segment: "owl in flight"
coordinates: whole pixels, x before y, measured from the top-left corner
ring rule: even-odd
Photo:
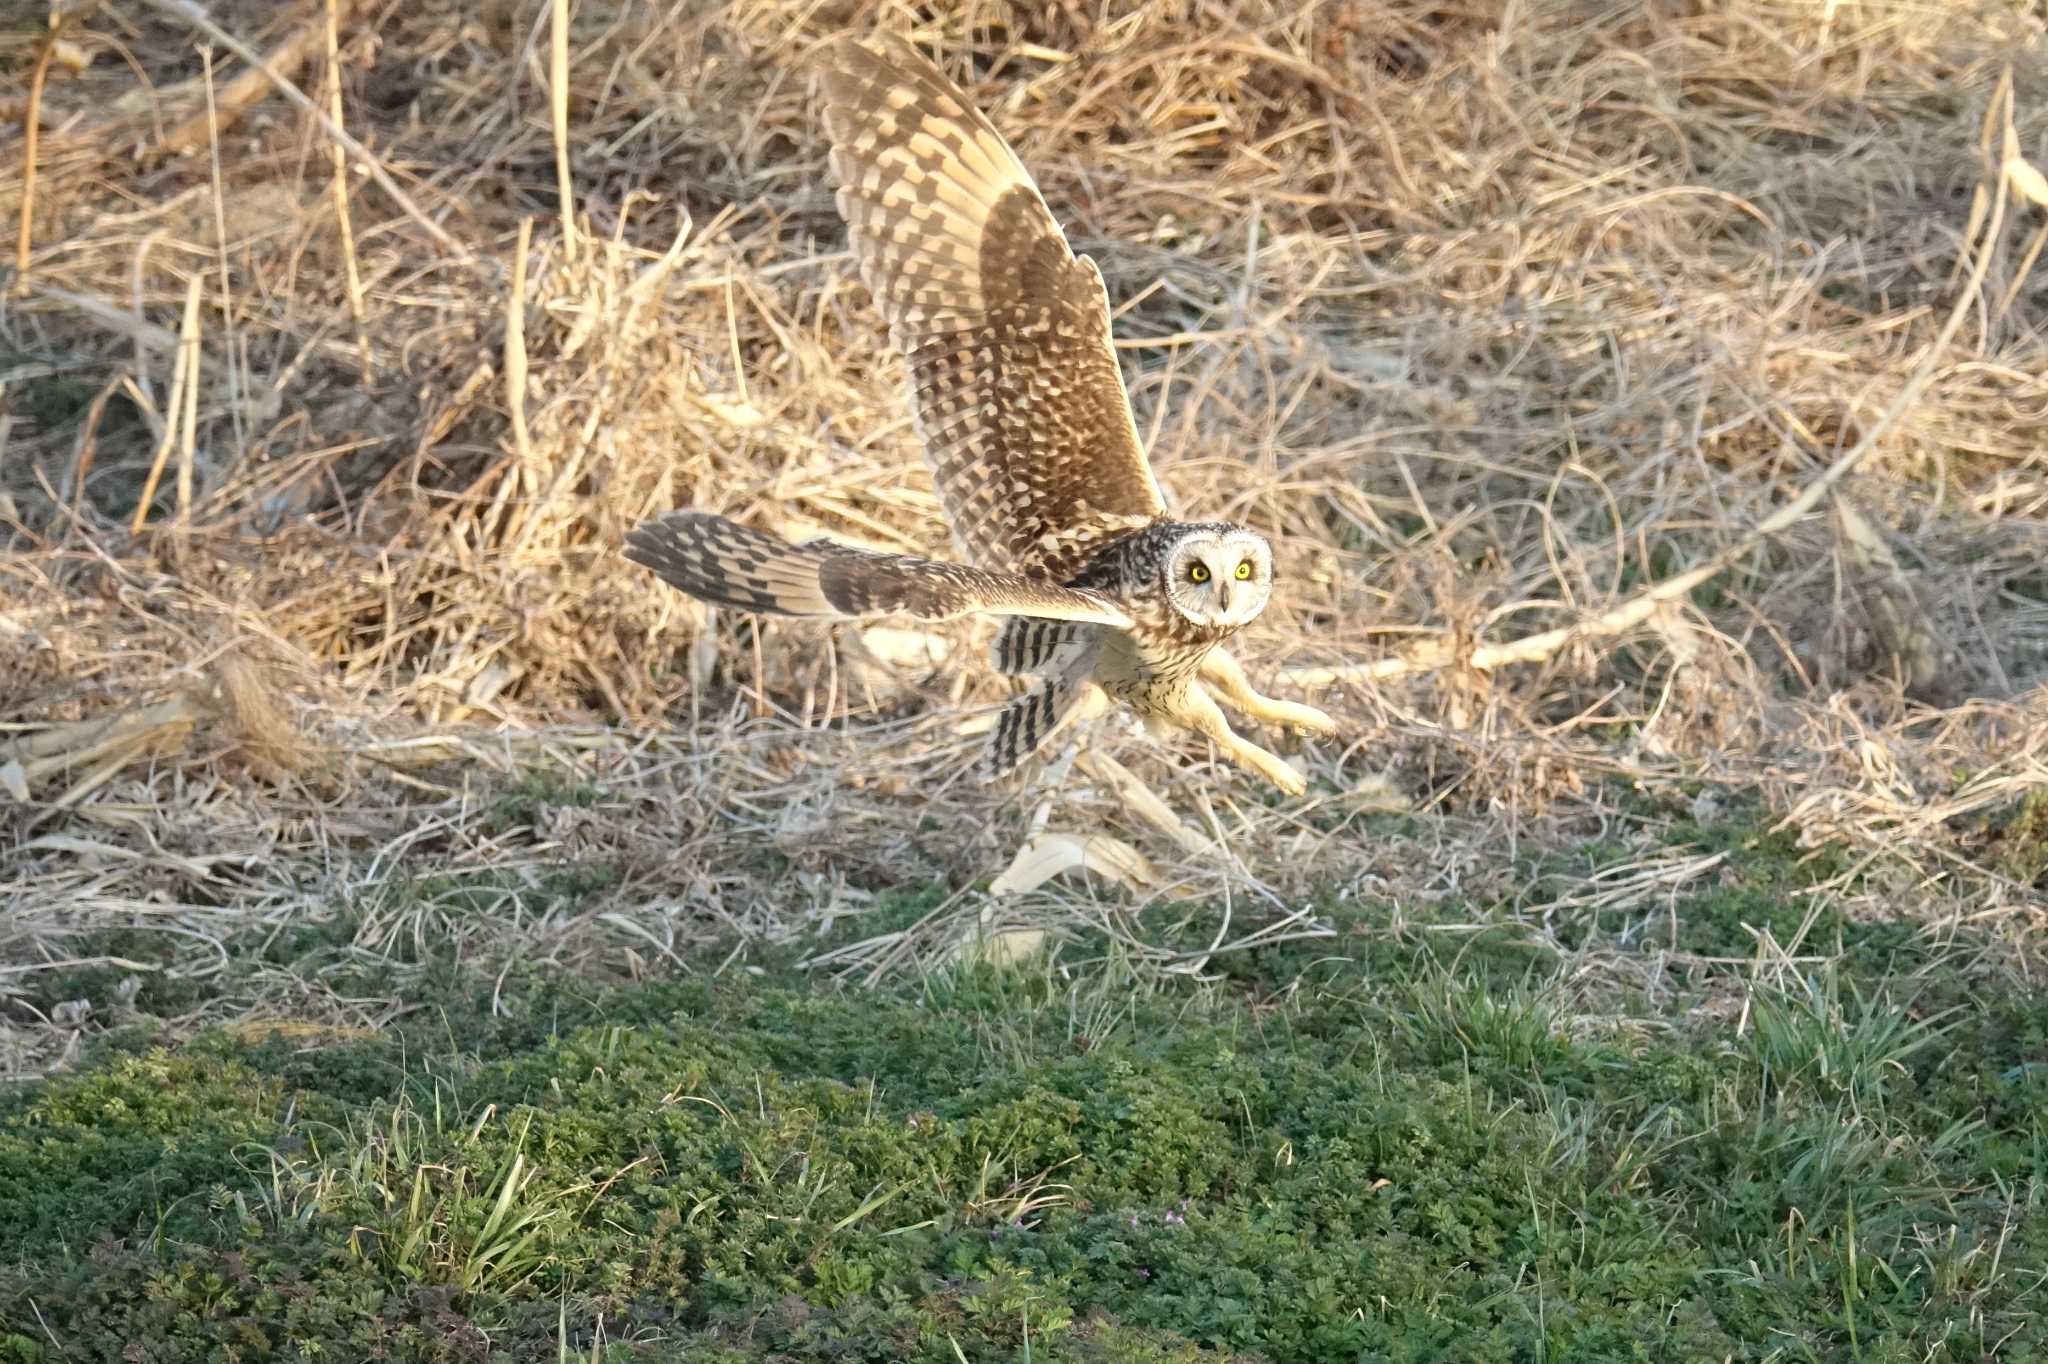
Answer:
[[[977,613],[1003,618],[992,652],[999,671],[1040,681],[1000,712],[986,759],[989,776],[1002,775],[1036,752],[1094,688],[1133,708],[1156,733],[1177,726],[1208,736],[1229,757],[1297,796],[1306,785],[1293,766],[1233,732],[1216,699],[1257,720],[1329,734],[1335,723],[1319,709],[1260,696],[1222,643],[1261,613],[1273,588],[1273,552],[1264,537],[1242,525],[1170,518],[1140,441],[1112,346],[1107,292],[1094,261],[1074,255],[1025,167],[968,98],[907,42],[839,40],[828,49],[821,82],[838,200],[864,280],[907,368],[911,412],[964,564],[859,549],[818,538],[797,545],[708,512],[681,510],[642,524],[628,534],[624,555],[695,598],[735,609],[833,620],[903,615],[932,622]]]

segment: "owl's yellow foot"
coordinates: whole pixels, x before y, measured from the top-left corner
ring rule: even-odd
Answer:
[[[1233,731],[1212,697],[1200,685],[1188,688],[1184,710],[1173,718],[1212,739],[1229,759],[1239,765],[1258,772],[1289,796],[1300,796],[1306,792],[1306,778],[1284,759],[1245,739]]]
[[[1281,758],[1240,738],[1237,743],[1226,748],[1226,752],[1239,764],[1258,771],[1287,795],[1297,797],[1305,794],[1307,788],[1306,779],[1298,770]]]
[[[1269,724],[1288,726],[1308,733],[1327,735],[1337,732],[1336,722],[1324,712],[1310,706],[1274,699],[1254,693],[1242,698],[1227,697],[1242,713]]]
[[[1225,649],[1219,647],[1211,651],[1202,664],[1201,677],[1215,687],[1221,699],[1243,714],[1268,724],[1289,726],[1312,733],[1326,735],[1336,732],[1336,722],[1325,713],[1313,707],[1263,696],[1252,687],[1241,666]]]

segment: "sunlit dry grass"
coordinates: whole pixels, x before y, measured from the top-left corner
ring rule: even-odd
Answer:
[[[949,887],[927,930],[820,963],[859,976],[945,951],[962,927],[1105,922],[1146,950],[1134,902],[1232,907],[1217,946],[1313,928],[1317,892],[1516,903],[1523,857],[1696,800],[1754,798],[1858,867],[1833,892],[1935,923],[1982,915],[2033,946],[2044,892],[1984,852],[1983,822],[2048,774],[2048,399],[2043,212],[2027,169],[2048,163],[2048,72],[2037,11],[1896,4],[1155,3],[1120,10],[986,4],[938,22],[897,3],[569,4],[558,83],[550,4],[238,3],[210,6],[211,33],[175,4],[75,5],[59,31],[9,34],[0,59],[25,74],[48,52],[32,193],[22,156],[0,163],[0,212],[32,229],[0,319],[0,640],[2,999],[113,924],[171,935],[170,970],[203,971],[220,920],[327,914],[408,867],[537,871],[584,861],[618,874],[574,921],[413,926],[474,935],[485,966],[516,953],[613,970],[692,969],[707,938],[803,936],[890,886]],[[991,111],[1108,282],[1140,430],[1180,508],[1250,521],[1277,538],[1282,590],[1242,651],[1281,695],[1305,690],[1350,726],[1341,743],[1284,742],[1313,774],[1309,800],[1282,804],[1193,746],[1169,752],[1110,720],[1058,783],[985,792],[967,776],[999,683],[981,665],[986,626],[922,636],[710,617],[617,557],[626,527],[682,503],[882,547],[945,554],[947,541],[878,325],[844,248],[803,58],[825,36],[883,25],[914,33]],[[979,890],[1031,833],[1102,832],[1144,852],[1152,875],[1126,890],[1062,879],[992,904]],[[488,818],[496,790],[538,767],[602,794],[510,827]],[[306,100],[279,98],[221,38],[258,50]],[[1811,508],[1768,536],[1754,530],[1814,489]],[[1645,896],[1668,891],[1665,863],[1645,852]]]

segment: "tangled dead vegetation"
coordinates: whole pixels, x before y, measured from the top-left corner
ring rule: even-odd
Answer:
[[[56,28],[6,34],[0,62],[29,77],[3,112],[36,142],[0,164],[0,213],[27,226],[0,316],[0,839],[0,1000],[32,1071],[69,1044],[32,985],[119,926],[172,944],[148,970],[207,971],[225,927],[357,911],[424,866],[536,884],[550,867],[604,864],[612,882],[544,921],[364,912],[352,949],[389,952],[407,933],[473,935],[477,958],[706,970],[693,948],[712,937],[799,940],[898,887],[957,887],[919,929],[838,948],[820,964],[860,975],[954,951],[963,923],[999,935],[1106,925],[1141,958],[1186,970],[1133,905],[1230,904],[1216,950],[1317,927],[1310,898],[1328,892],[1518,906],[1519,853],[1658,817],[1617,803],[1744,798],[1885,873],[1834,888],[1934,922],[1988,915],[2032,949],[2048,882],[1986,852],[1986,821],[2041,789],[2048,739],[2047,273],[2048,57],[2038,11],[1894,5],[1155,2],[1113,19],[1081,7],[982,5],[940,20],[898,3],[500,3],[62,4]],[[1320,795],[1274,807],[1196,750],[1166,755],[1108,723],[1032,793],[979,791],[966,775],[997,690],[977,630],[844,632],[710,616],[618,559],[624,529],[683,503],[880,548],[945,554],[938,508],[832,202],[803,56],[831,33],[880,26],[913,33],[989,108],[1108,282],[1139,426],[1179,507],[1249,521],[1275,538],[1282,591],[1240,652],[1351,725],[1350,741],[1300,751]],[[590,796],[508,824],[496,795],[538,769]],[[1107,878],[1050,880],[1088,830]],[[250,1009],[316,1007],[285,973]]]

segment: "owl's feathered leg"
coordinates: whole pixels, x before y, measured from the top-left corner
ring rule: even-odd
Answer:
[[[1051,676],[1074,668],[1081,648],[1092,647],[1099,637],[1098,632],[1077,623],[1026,617],[1013,617],[1004,621],[995,638],[990,651],[991,663],[997,671],[1014,676]]]
[[[1201,665],[1200,676],[1215,686],[1222,699],[1243,714],[1266,723],[1291,726],[1319,734],[1333,734],[1338,726],[1332,718],[1316,708],[1263,696],[1252,687],[1241,665],[1221,646],[1211,650]]]
[[[1299,796],[1306,791],[1306,779],[1283,759],[1236,734],[1231,728],[1215,701],[1198,682],[1187,687],[1185,705],[1172,719],[1207,736],[1234,762],[1259,772],[1288,795]]]

